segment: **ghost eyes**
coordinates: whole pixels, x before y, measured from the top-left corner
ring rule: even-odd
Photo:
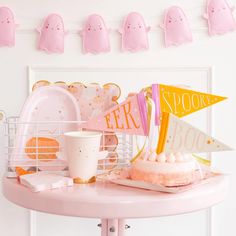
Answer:
[[[6,20],[6,24],[7,22],[9,25],[10,21],[8,17]],[[3,23],[4,23],[4,19],[0,22]]]
[[[215,12],[214,8],[210,11],[213,13]]]
[[[127,24],[127,29],[130,29],[131,28],[131,24],[129,24],[128,26]],[[142,29],[141,28],[143,27],[139,24],[138,23],[138,28]],[[134,28],[135,30],[135,27]]]
[[[47,29],[48,29],[50,25],[48,24],[44,27]],[[57,28],[55,29],[60,30],[60,27],[58,26],[55,27]],[[52,29],[53,29],[53,28],[52,27]]]

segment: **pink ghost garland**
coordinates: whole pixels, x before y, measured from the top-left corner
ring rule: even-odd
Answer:
[[[80,31],[80,34],[82,38],[82,45],[83,53],[89,53],[96,54],[110,52],[109,30],[106,26],[104,21],[102,17],[96,14],[91,14],[93,15],[90,15],[85,23],[84,27],[82,31]]]
[[[150,32],[150,27],[147,27],[143,18],[142,15],[136,12],[132,12],[128,14],[123,23],[122,28],[122,29],[118,31],[121,33],[122,37],[122,51],[139,52],[137,51],[147,50],[149,49],[148,34],[149,30]]]
[[[38,48],[40,50],[45,51],[48,53],[63,53],[64,51],[64,38],[67,33],[65,32],[63,19],[60,15],[56,14],[49,14],[45,20],[41,29],[37,29],[40,35],[39,37]]]
[[[206,14],[204,14],[204,18],[207,19],[208,25],[208,32],[210,36],[212,36],[216,34],[224,34],[228,32],[236,30],[236,23],[234,17],[232,13],[234,9],[234,7],[230,7],[227,2],[228,1],[222,0],[207,0]]]
[[[0,7],[0,47],[5,47],[3,46],[12,47],[15,45],[15,33],[17,25],[15,23],[14,16],[12,12],[9,8],[5,7]]]
[[[164,23],[160,27],[164,29],[164,33],[165,45],[167,47],[174,45],[178,46],[179,45],[193,41],[192,37],[192,33],[189,24],[188,20],[184,12],[180,7],[176,6],[172,6],[166,10],[164,17]]]

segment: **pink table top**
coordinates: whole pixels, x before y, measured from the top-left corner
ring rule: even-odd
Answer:
[[[151,191],[121,186],[106,182],[98,182],[94,184],[84,185],[77,185],[70,187],[45,191],[37,193],[33,193],[27,188],[21,185],[14,179],[3,178],[3,193],[8,200],[23,207],[34,210],[54,214],[72,216],[94,218],[104,218],[109,219],[120,218],[134,218],[157,217],[185,213],[207,208],[222,201],[227,193],[228,180],[223,175],[212,182],[185,192],[176,194],[170,194]]]

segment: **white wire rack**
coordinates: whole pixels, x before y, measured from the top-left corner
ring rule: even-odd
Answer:
[[[65,151],[64,132],[79,130],[79,126],[81,122],[75,121],[66,121],[56,122],[52,121],[44,122],[19,122],[19,117],[9,117],[5,119],[5,153],[7,161],[7,168],[6,172],[8,177],[16,177],[16,168],[27,171],[44,171],[63,174],[64,175],[68,175],[68,170]],[[108,157],[103,160],[100,160],[98,164],[98,173],[106,172],[112,169],[127,166],[129,165],[129,161],[133,155],[133,136],[129,135],[113,133],[103,132],[101,143],[101,150],[107,150],[109,153]]]

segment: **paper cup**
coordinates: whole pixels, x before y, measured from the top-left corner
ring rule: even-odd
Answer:
[[[68,162],[69,170],[69,174],[71,178],[73,178],[75,183],[91,183],[96,181],[96,176],[98,160],[106,157],[108,153],[105,151],[99,152],[102,133],[101,132],[85,131],[75,131],[69,132],[64,134],[65,137],[66,151]]]

